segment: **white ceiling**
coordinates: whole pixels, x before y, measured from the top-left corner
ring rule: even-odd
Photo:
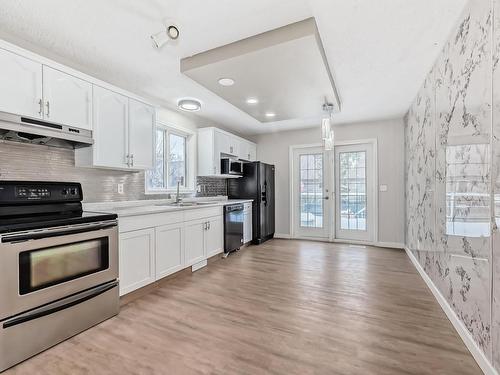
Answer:
[[[0,10],[0,37],[111,83],[152,99],[165,106],[175,108],[177,99],[186,96],[199,98],[204,105],[200,115],[200,125],[219,124],[243,134],[254,134],[319,125],[317,120],[290,120],[263,124],[238,109],[180,73],[179,59],[314,16],[317,23],[342,104],[342,113],[335,115],[336,123],[345,123],[399,117],[404,115],[458,18],[467,0],[225,0],[43,0],[2,0]],[[175,18],[181,29],[181,41],[177,47],[167,46],[158,51],[151,47],[149,36],[161,30],[164,18]]]

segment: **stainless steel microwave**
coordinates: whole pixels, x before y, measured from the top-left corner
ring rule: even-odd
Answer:
[[[243,163],[240,162],[236,160],[228,158],[222,158],[221,161],[221,174],[242,175],[243,173]]]

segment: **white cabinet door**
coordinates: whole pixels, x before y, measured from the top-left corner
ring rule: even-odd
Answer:
[[[154,247],[155,239],[155,233],[154,229],[145,229],[120,234],[119,263],[120,295],[126,294],[132,291],[155,281],[155,251]]]
[[[127,159],[128,131],[128,98],[124,96],[98,86],[94,86],[93,91],[93,111],[94,143],[94,166],[117,168],[128,168]]]
[[[155,110],[153,107],[132,99],[129,99],[129,150],[131,165],[132,169],[153,169],[153,146],[155,119]]]
[[[238,157],[239,159],[248,161],[250,157],[249,148],[249,142],[248,142],[244,140],[240,140],[238,151]]]
[[[42,104],[42,65],[13,53],[0,49],[0,111],[37,118],[43,118]]]
[[[215,130],[214,136],[215,150],[215,155],[217,160],[220,160],[220,154],[230,154],[230,136],[222,132]]]
[[[205,235],[207,224],[208,219],[203,219],[199,220],[190,221],[185,223],[185,267],[190,266],[202,260],[206,259],[205,244]]]
[[[244,223],[243,236],[243,240],[245,244],[252,241],[252,213],[251,209],[249,210],[245,210],[244,213]]]
[[[213,217],[208,219],[208,229],[206,232],[205,244],[206,248],[206,252],[207,258],[223,252],[224,248],[223,225],[223,220],[222,215],[218,217]]]
[[[166,276],[182,269],[184,264],[184,223],[177,223],[156,228],[156,245],[155,249],[156,253],[156,280],[160,279]]]
[[[92,84],[88,82],[44,65],[43,68],[43,94],[45,103],[44,112],[45,120],[83,129],[92,130]]]
[[[248,145],[249,161],[256,161],[257,159],[257,145],[253,143],[249,143]]]
[[[228,153],[237,157],[239,154],[239,150],[240,142],[239,138],[237,138],[233,136],[229,136],[229,151]]]

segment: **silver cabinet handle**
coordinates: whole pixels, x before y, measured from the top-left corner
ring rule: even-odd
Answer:
[[[131,161],[131,165],[133,168],[134,164],[134,154],[132,154],[130,155]]]
[[[38,114],[41,115],[43,114],[43,102],[41,98],[38,103],[39,105],[39,109]]]
[[[50,102],[48,101],[47,100],[46,105],[47,110],[46,113],[47,117],[50,117]]]
[[[211,223],[209,222],[207,222],[207,230],[210,230],[211,226]]]
[[[233,148],[231,145],[230,149],[230,153],[233,153]]]
[[[130,155],[128,154],[127,153],[125,157],[126,161],[125,162],[128,167],[130,167]]]

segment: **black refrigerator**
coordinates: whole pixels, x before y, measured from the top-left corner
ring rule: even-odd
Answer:
[[[243,177],[236,179],[232,179],[228,180],[228,194],[230,199],[253,199],[253,206],[252,215],[253,243],[259,244],[269,239],[273,238],[275,230],[275,166],[259,162],[243,163]]]

